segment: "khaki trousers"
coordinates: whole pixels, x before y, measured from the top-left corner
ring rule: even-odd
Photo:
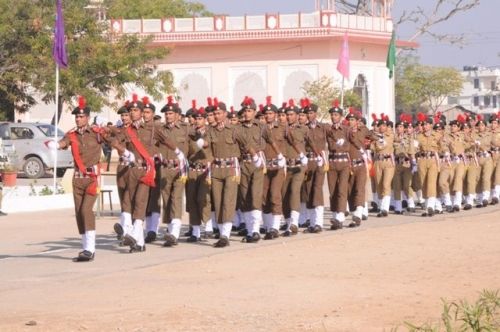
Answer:
[[[262,210],[262,203],[263,195],[262,197],[264,175],[262,167],[258,168],[251,162],[241,162],[241,178],[240,183],[238,189],[238,194],[240,202],[239,208],[240,208],[242,212],[248,212],[254,210]]]
[[[391,159],[387,159],[385,160],[378,160],[374,162],[376,175],[377,192],[379,199],[385,196],[391,196],[392,180],[394,176],[395,167]]]
[[[233,221],[235,213],[239,180],[236,176],[234,168],[227,167],[229,168],[212,168],[212,186],[211,184],[212,201],[214,206],[216,218],[216,223],[219,224],[225,223]]]
[[[161,171],[160,189],[162,198],[163,208],[163,222],[169,224],[174,219],[182,219],[182,199],[184,192],[185,184],[181,179],[181,175],[179,169],[169,169],[164,167]]]
[[[93,195],[86,193],[86,190],[93,180],[89,178],[73,178],[72,184],[73,186],[73,194],[75,210],[75,213],[79,234],[85,234],[86,231],[91,231],[95,230],[95,216],[93,211],[93,207],[97,198],[99,194]]]
[[[211,189],[207,181],[207,171],[202,171],[190,170],[188,174],[188,179],[186,185],[186,210],[189,214],[189,224],[192,226],[199,226],[202,222],[206,222],[210,218],[211,206],[211,197],[210,193]]]
[[[401,193],[403,191],[407,198],[412,198],[413,194],[411,187],[412,183],[413,175],[411,171],[411,167],[406,167],[400,164],[396,164],[393,182],[393,187],[394,199],[398,201],[403,199]]]
[[[417,167],[420,180],[422,185],[422,189],[423,197],[426,199],[430,197],[436,197],[437,193],[437,187],[438,169],[437,162],[435,158],[419,158],[417,162]]]
[[[122,165],[118,165],[116,172],[117,172],[116,179],[117,189],[121,208],[121,212],[131,213],[132,209],[131,203],[129,195],[126,195],[127,183],[129,167]]]
[[[353,167],[349,179],[348,188],[348,197],[349,205],[350,209],[354,211],[358,206],[364,206],[365,202],[366,185],[367,175],[367,169],[365,163]]]
[[[283,205],[283,213],[285,218],[291,218],[291,211],[300,211],[300,201],[301,187],[304,179],[305,171],[303,167],[299,166],[295,166],[287,168],[287,173],[285,179],[282,189]]]
[[[303,187],[304,193],[305,195],[303,200],[300,201],[307,203],[305,208],[312,209],[318,206],[324,206],[323,186],[325,179],[325,172],[323,167],[318,167],[316,161],[312,161],[310,160],[308,164],[308,169],[305,174],[305,177]]]
[[[327,173],[327,178],[329,190],[329,195],[330,210],[333,212],[346,212],[347,204],[348,183],[351,169],[350,168],[349,162],[332,162],[331,160],[329,170]]]
[[[131,167],[127,173],[127,186],[125,195],[128,195],[131,203],[132,209],[132,219],[135,220],[139,219],[144,221],[146,216],[146,211],[149,195],[150,187],[139,181],[146,173],[146,169],[135,167]]]
[[[283,210],[282,189],[285,179],[285,173],[283,168],[278,168],[274,169],[268,169],[266,174],[264,175],[263,188],[263,206],[262,210],[264,214],[283,215]]]

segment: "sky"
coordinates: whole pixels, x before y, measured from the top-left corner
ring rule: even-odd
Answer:
[[[421,64],[440,66],[451,66],[460,69],[464,66],[500,67],[500,24],[498,24],[500,9],[500,0],[481,0],[479,6],[466,12],[462,12],[448,21],[438,24],[431,30],[435,33],[442,34],[464,35],[465,41],[463,45],[451,45],[447,43],[438,41],[427,35],[422,36],[416,40],[420,46],[415,55],[419,57]],[[269,13],[283,13],[313,12],[315,0],[195,0],[204,4],[211,11],[217,14],[226,14],[234,16],[247,14],[254,15]],[[410,11],[416,8],[416,2],[429,14],[437,0],[395,0],[392,17],[396,21],[405,10]],[[406,39],[411,37],[415,31],[415,27],[410,23],[398,26],[397,34],[399,39]]]

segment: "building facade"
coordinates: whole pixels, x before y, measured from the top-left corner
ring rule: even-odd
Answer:
[[[345,82],[345,89],[354,89],[362,98],[364,115],[385,113],[394,116],[394,80],[390,79],[386,63],[387,52],[393,28],[392,20],[390,15],[392,0],[372,0],[369,13],[361,15],[347,15],[336,11],[334,1],[316,0],[316,11],[312,13],[285,14],[271,13],[254,16],[228,16],[177,18],[139,19],[135,20],[108,19],[113,36],[118,37],[124,34],[135,34],[152,38],[151,47],[168,47],[171,51],[167,57],[157,63],[159,70],[168,70],[172,72],[179,102],[183,110],[190,108],[192,99],[197,100],[199,105],[205,105],[207,96],[216,97],[237,108],[245,96],[252,96],[258,104],[264,102],[269,94],[277,105],[292,98],[297,101],[305,96],[302,88],[307,81],[313,81],[325,76],[332,78],[336,86],[341,87],[341,76],[336,69],[344,32],[348,33],[350,57],[350,77]],[[116,119],[112,110],[104,110],[103,116],[112,121]],[[416,47],[414,43],[399,41],[398,47]],[[166,102],[161,99],[158,104]]]

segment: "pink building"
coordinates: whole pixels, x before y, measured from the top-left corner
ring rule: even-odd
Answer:
[[[215,96],[231,105],[238,105],[246,95],[251,96],[258,102],[264,102],[267,95],[273,96],[274,103],[278,105],[290,98],[300,99],[304,96],[301,88],[306,81],[316,80],[323,76],[332,77],[340,87],[341,77],[336,68],[343,36],[346,30],[349,36],[350,62],[350,78],[345,83],[347,89],[354,88],[363,98],[363,112],[367,115],[371,113],[394,114],[394,80],[389,79],[386,64],[387,51],[393,27],[390,15],[392,0],[371,0],[370,16],[347,15],[336,12],[332,1],[316,1],[317,12],[309,13],[287,14],[269,13],[258,16],[242,16],[236,17],[224,16],[189,18],[168,18],[141,20],[110,19],[111,30],[116,34],[130,33],[153,37],[152,46],[172,48],[170,55],[159,64],[159,70],[169,70],[173,73],[175,85],[183,109],[188,109],[193,98],[204,104],[207,96]],[[398,42],[398,46],[413,47],[412,43]]]

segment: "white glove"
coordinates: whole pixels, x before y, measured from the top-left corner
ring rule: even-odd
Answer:
[[[198,138],[200,139],[196,140],[196,145],[197,145],[199,149],[203,149],[205,144],[205,142],[203,138]]]
[[[416,140],[414,140],[414,147],[417,148],[419,147],[419,142]]]
[[[260,154],[256,154],[252,156],[252,160],[254,165],[256,168],[260,168],[262,165],[262,160],[259,155]]]
[[[338,146],[342,146],[344,144],[345,140],[342,138],[341,138],[337,140],[336,143]]]
[[[56,141],[52,140],[50,140],[45,143],[48,148],[52,151],[56,151],[58,148],[58,143]]]
[[[477,140],[476,139],[475,144],[479,146],[480,144],[481,146],[481,142]]]
[[[135,155],[128,150],[125,150],[122,156],[125,160],[126,162],[131,163],[135,162]]]
[[[300,153],[299,158],[302,165],[303,166],[307,166],[308,164],[308,158],[303,154],[305,153]]]
[[[278,154],[277,159],[278,165],[280,168],[284,168],[286,165],[286,160],[282,154],[280,154],[282,153]]]
[[[185,160],[185,156],[183,152],[178,148],[176,148],[175,151],[175,153],[180,162],[184,162]]]
[[[322,157],[320,156],[319,155],[316,159],[317,165],[318,167],[322,167],[324,165],[324,161]]]
[[[380,145],[384,147],[385,145],[386,147],[386,141],[383,139],[379,139],[378,142]]]
[[[416,160],[412,160],[412,166],[411,170],[412,174],[416,173],[418,171],[417,166]]]

